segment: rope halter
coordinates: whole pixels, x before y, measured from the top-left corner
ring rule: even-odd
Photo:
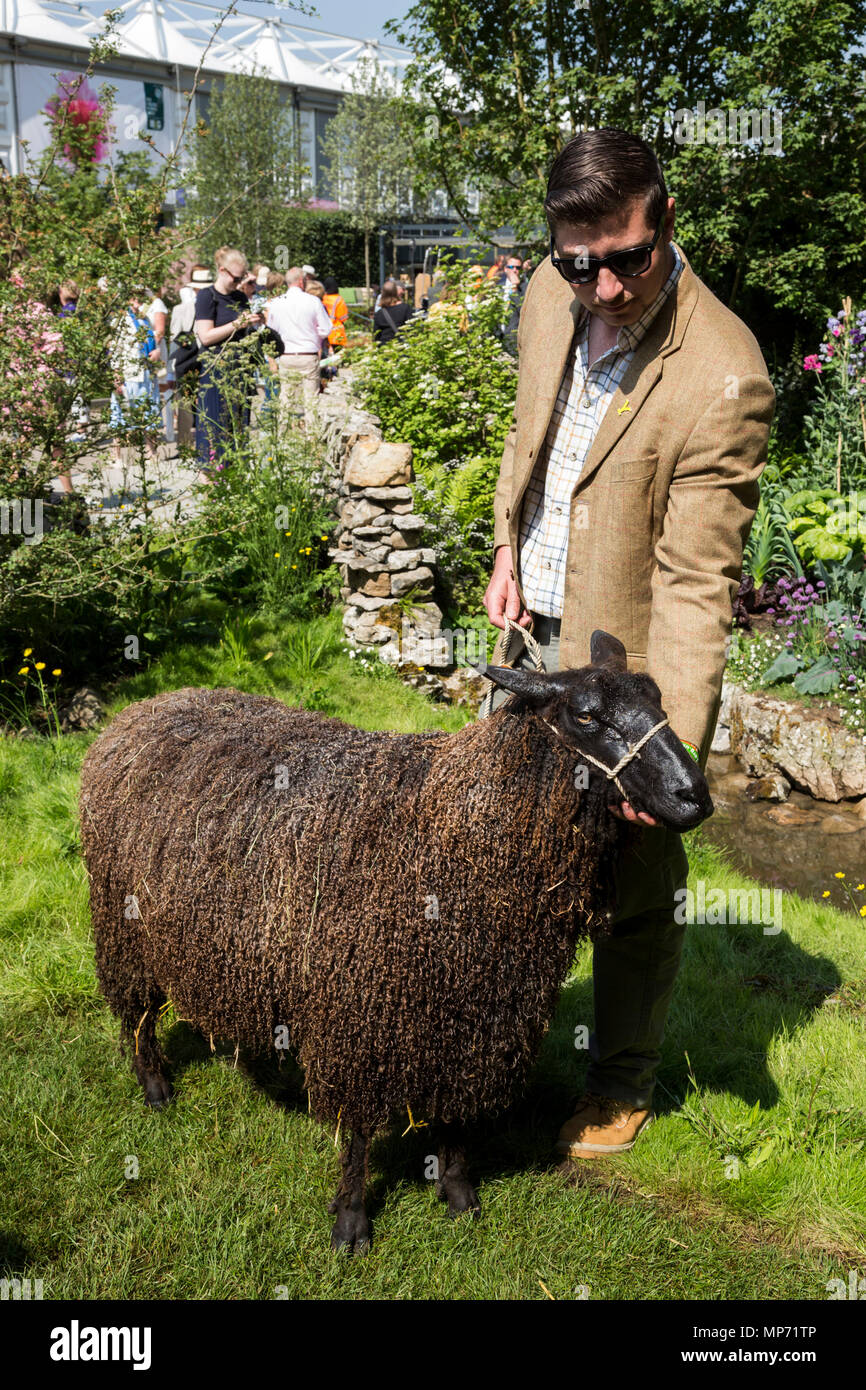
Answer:
[[[649,730],[634,744],[627,745],[627,751],[613,768],[609,768],[594,756],[582,750],[576,750],[570,744],[566,743],[570,750],[575,753],[578,758],[588,761],[605,773],[607,779],[612,781],[624,800],[628,800],[628,796],[623,787],[618,775],[623,768],[639,755],[641,749],[656,733],[669,724],[669,719],[665,717]],[[564,743],[566,742],[556,728],[550,721],[545,719],[544,721]]]

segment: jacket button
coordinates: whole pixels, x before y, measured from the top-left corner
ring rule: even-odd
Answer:
[[[510,508],[506,508],[505,513],[506,520],[510,518]]]

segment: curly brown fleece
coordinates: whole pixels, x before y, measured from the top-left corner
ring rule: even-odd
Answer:
[[[305,1071],[312,1109],[319,1116],[371,1134],[408,1105],[415,1117],[461,1122],[508,1105],[521,1086],[538,1050],[579,936],[604,931],[621,828],[607,812],[604,783],[575,790],[574,759],[515,696],[493,715],[450,735],[366,732],[329,717],[230,689],[183,689],[132,705],[116,717],[88,752],[82,774],[81,817],[101,986],[143,1068],[162,1069],[154,1017],[165,997],[204,1034],[267,1050],[283,1024]]]

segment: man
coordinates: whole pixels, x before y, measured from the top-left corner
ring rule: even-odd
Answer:
[[[281,426],[285,426],[289,412],[309,418],[309,413],[319,394],[319,364],[322,344],[331,330],[331,321],[320,300],[305,292],[306,276],[300,267],[291,267],[286,274],[287,292],[269,302],[266,323],[282,338],[283,352],[277,361],[281,384],[279,410]]]
[[[523,264],[519,255],[513,254],[506,259],[504,266],[501,286],[504,303],[504,315],[501,333],[503,345],[508,353],[517,356],[517,334],[521,310],[528,282],[523,279]]]
[[[602,628],[625,643],[630,670],[648,671],[658,684],[671,726],[694,756],[705,762],[717,716],[733,598],[741,574],[742,554],[757,504],[775,398],[758,345],[749,330],[701,284],[673,239],[675,205],[650,146],[621,130],[583,132],[564,147],[552,166],[545,205],[552,250],[528,282],[518,333],[520,367],[516,405],[495,495],[494,566],[484,605],[497,628],[506,616],[535,631],[548,670],[586,665],[592,630]],[[560,1134],[557,1151],[573,1158],[600,1158],[629,1149],[652,1118],[652,1100],[664,1029],[685,931],[673,920],[675,892],[685,884],[688,867],[680,838],[622,802],[614,813],[639,825],[638,843],[620,864],[615,927],[595,946],[593,960],[595,1018],[585,1092]],[[532,666],[516,632],[509,647],[509,661]],[[504,633],[492,661],[502,661]],[[497,687],[493,709],[507,697]]]

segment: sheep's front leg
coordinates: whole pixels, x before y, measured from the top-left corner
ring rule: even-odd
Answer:
[[[465,1149],[465,1139],[462,1126],[449,1124],[440,1126],[438,1162],[439,1175],[436,1184],[437,1197],[448,1202],[448,1214],[453,1220],[466,1212],[470,1212],[475,1220],[481,1216],[481,1205],[476,1192],[469,1180],[466,1164]]]
[[[328,1209],[330,1214],[336,1214],[337,1218],[332,1229],[331,1245],[334,1250],[345,1250],[349,1253],[367,1253],[370,1246],[370,1227],[364,1204],[370,1143],[370,1135],[354,1132],[349,1142],[345,1145],[341,1155],[342,1177],[335,1196]]]

